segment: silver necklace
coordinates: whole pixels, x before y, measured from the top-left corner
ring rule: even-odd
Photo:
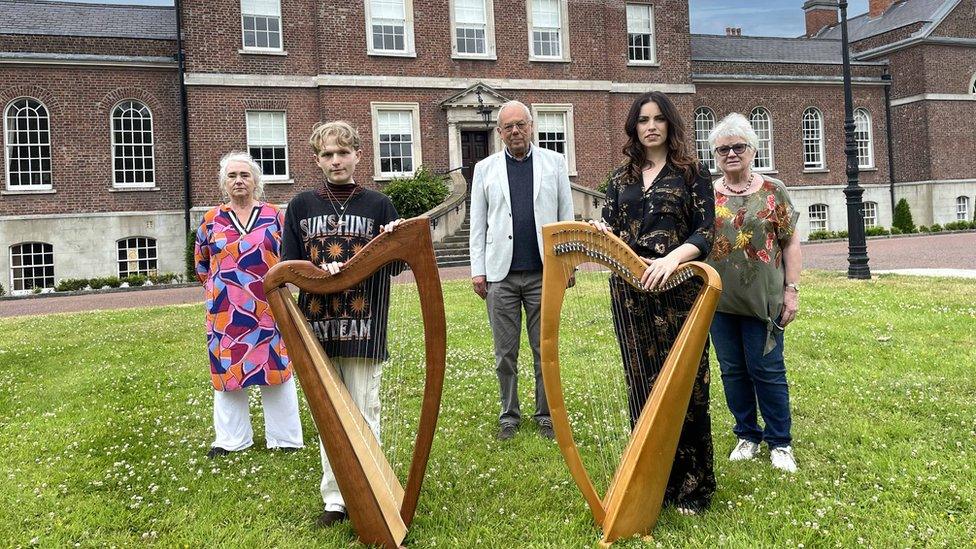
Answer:
[[[355,188],[353,190],[344,202],[340,202],[332,192],[326,181],[325,187],[330,199],[330,205],[337,217],[336,226],[338,227],[346,224],[344,220],[343,221],[344,212],[349,202],[355,193]],[[340,203],[339,209],[336,209],[335,203]]]

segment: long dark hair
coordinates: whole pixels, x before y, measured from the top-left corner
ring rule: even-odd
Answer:
[[[655,102],[668,123],[667,147],[668,149],[667,160],[683,172],[686,182],[690,182],[699,175],[699,163],[696,155],[689,146],[686,138],[684,122],[679,112],[671,100],[663,92],[653,91],[642,95],[633,102],[626,120],[625,129],[628,139],[621,152],[629,159],[627,166],[628,179],[634,182],[640,182],[643,168],[647,161],[645,150],[637,133],[637,123],[642,107],[649,102]]]

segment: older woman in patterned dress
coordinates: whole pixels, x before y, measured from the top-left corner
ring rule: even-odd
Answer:
[[[711,249],[713,237],[714,202],[708,169],[700,164],[688,147],[680,114],[667,96],[659,92],[651,92],[638,97],[631,107],[625,126],[628,141],[623,152],[629,159],[610,175],[602,221],[592,223],[603,231],[612,231],[648,263],[642,279],[645,289],[653,289],[664,283],[679,264],[706,257]],[[614,275],[610,282],[615,330],[622,353],[629,395],[632,422],[636,421],[700,288],[685,284],[671,291],[658,294],[638,291]],[[716,487],[714,472],[709,409],[709,365],[706,347],[700,359],[697,375],[664,498],[664,505],[674,505],[681,514],[697,514],[709,506]]]
[[[247,387],[260,386],[264,411],[267,448],[295,451],[303,446],[303,434],[298,412],[297,391],[284,342],[273,318],[263,288],[263,277],[279,260],[283,215],[275,206],[260,201],[263,189],[260,167],[247,153],[236,152],[224,156],[220,163],[219,186],[228,202],[207,211],[196,235],[195,255],[197,275],[206,290],[206,319],[208,347],[214,396],[213,414],[216,437],[207,456],[211,458],[247,448],[253,444],[253,433],[249,417]]]
[[[722,277],[723,290],[710,332],[720,366],[727,404],[735,420],[733,431],[739,439],[728,459],[733,461],[754,459],[763,440],[768,444],[772,466],[792,473],[797,469],[791,443],[791,418],[783,348],[783,330],[797,314],[801,257],[799,240],[795,230],[798,217],[785,186],[781,181],[753,172],[752,167],[758,144],[757,135],[743,115],[732,113],[715,126],[709,138],[723,176],[714,182],[716,240],[708,261]],[[757,404],[766,426],[762,429],[757,424]]]

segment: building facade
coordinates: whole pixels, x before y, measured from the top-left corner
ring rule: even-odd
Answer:
[[[624,115],[635,96],[650,89],[669,93],[683,113],[703,161],[713,163],[704,138],[711,126],[733,110],[751,118],[762,140],[756,168],[788,183],[801,217],[801,231],[846,229],[843,87],[840,44],[830,1],[809,0],[804,7],[810,36],[793,39],[743,36],[731,28],[726,36],[690,35],[686,0],[368,0],[349,2],[298,0],[189,0],[181,3],[185,72],[178,71],[175,9],[86,5],[44,1],[4,0],[0,5],[0,105],[4,109],[3,181],[0,187],[0,284],[15,291],[52,287],[58,279],[142,272],[182,272],[186,209],[194,226],[205,210],[221,201],[216,179],[219,158],[230,150],[248,150],[263,164],[266,200],[280,204],[321,181],[306,138],[319,120],[347,119],[359,128],[365,142],[359,182],[378,186],[425,165],[436,171],[464,168],[502,146],[493,130],[499,104],[518,98],[532,108],[538,145],[565,153],[574,184],[594,188],[622,158]],[[976,139],[968,122],[976,105],[976,16],[972,0],[905,0],[872,3],[872,13],[851,20],[856,130],[867,223],[891,226],[891,192],[908,198],[919,223],[946,222],[961,214],[965,197],[969,220],[976,195],[976,159],[949,157]],[[190,178],[184,180],[179,76],[185,80]]]

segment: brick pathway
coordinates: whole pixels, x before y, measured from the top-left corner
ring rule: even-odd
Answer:
[[[872,272],[907,269],[960,269],[976,272],[976,232],[868,240],[869,266]],[[0,317],[44,314],[181,304],[201,303],[203,299],[203,288],[198,286],[179,288],[162,288],[113,293],[42,297],[37,298],[0,301]],[[802,246],[804,269],[812,269],[847,271],[847,241],[827,243],[809,243]],[[441,269],[442,280],[469,279],[469,267],[450,267]],[[934,275],[946,271],[932,271]]]

